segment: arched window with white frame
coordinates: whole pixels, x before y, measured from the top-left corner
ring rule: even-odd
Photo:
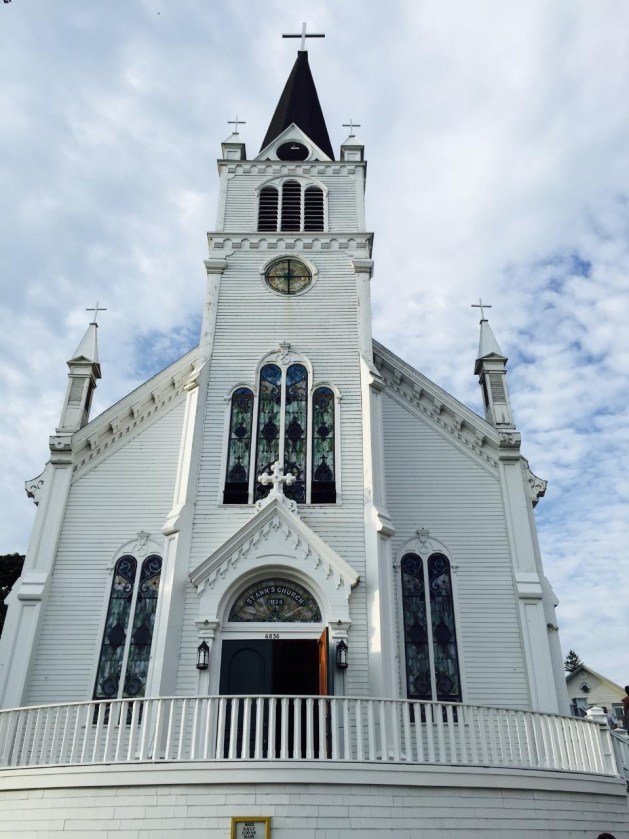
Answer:
[[[145,693],[153,631],[161,575],[162,559],[159,555],[151,554],[140,564],[134,555],[126,553],[116,559],[94,690],[94,699],[113,699],[143,697]]]
[[[462,698],[451,572],[449,559],[442,553],[432,553],[426,562],[417,554],[408,551],[401,560],[401,579],[406,675],[406,692],[409,699],[460,702]]]

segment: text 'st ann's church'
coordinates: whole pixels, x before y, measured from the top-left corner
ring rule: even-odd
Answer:
[[[419,808],[427,785],[444,794],[455,770],[470,803],[479,784],[501,796],[502,771],[530,807],[539,787],[558,797],[577,794],[547,779],[575,770],[612,783],[595,724],[556,716],[569,712],[552,593],[542,567],[532,510],[546,488],[522,456],[507,385],[506,360],[481,309],[479,352],[475,364],[486,412],[481,418],[371,337],[372,235],[365,226],[366,158],[353,123],[337,154],[331,143],[303,41],[258,153],[249,156],[238,127],[220,146],[217,228],[208,234],[207,283],[199,345],[92,420],[91,399],[99,377],[96,316],[69,362],[69,380],[58,426],[50,438],[50,461],[26,489],[39,507],[22,576],[12,592],[0,652],[0,708],[22,709],[0,723],[0,756],[15,774],[29,766],[83,767],[81,787],[126,790],[158,784],[157,803],[184,783],[198,785],[199,801],[217,784],[232,785],[242,794],[231,809],[216,799],[210,836],[228,836],[232,817],[270,817],[273,837],[295,836],[300,804],[290,798],[310,788],[318,813],[301,812],[303,830],[314,830],[326,806],[343,805],[342,784],[351,800],[367,793],[396,837],[415,835],[383,791],[408,784]],[[468,837],[478,835],[464,795],[449,805]],[[334,837],[357,836],[339,809]],[[266,785],[285,794],[276,802],[255,798]],[[121,767],[135,769],[134,777],[113,775]],[[184,818],[173,835],[188,836]],[[479,828],[479,837],[508,835]]]

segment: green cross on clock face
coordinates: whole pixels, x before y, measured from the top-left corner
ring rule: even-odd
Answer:
[[[268,285],[277,292],[287,295],[296,294],[305,290],[312,284],[312,277],[311,273],[303,263],[295,259],[282,259],[272,264],[266,271],[265,278]]]

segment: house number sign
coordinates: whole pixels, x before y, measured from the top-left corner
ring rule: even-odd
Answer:
[[[231,830],[231,839],[271,839],[271,817],[249,816],[242,817],[232,817]]]
[[[268,578],[248,586],[237,598],[229,614],[229,621],[243,622],[321,622],[321,613],[317,602],[312,594],[302,585],[293,581],[281,578]]]

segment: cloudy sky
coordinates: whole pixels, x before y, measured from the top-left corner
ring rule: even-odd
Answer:
[[[22,490],[24,480],[39,474],[47,458],[47,437],[55,428],[65,387],[65,362],[79,341],[88,319],[84,309],[98,299],[109,310],[101,316],[100,342],[103,376],[95,406],[98,412],[196,343],[204,282],[205,232],[214,226],[219,145],[236,113],[248,122],[241,132],[251,153],[258,148],[295,56],[296,42],[282,41],[279,33],[299,30],[302,20],[327,35],[310,46],[311,64],[334,147],[344,139],[347,119],[357,120],[369,160],[368,223],[375,237],[374,336],[478,412],[479,388],[473,376],[479,316],[469,305],[480,296],[492,304],[491,324],[510,362],[510,386],[524,451],[536,473],[549,480],[549,492],[536,508],[546,570],[561,600],[559,614],[564,650],[573,647],[589,665],[624,684],[629,680],[628,630],[629,576],[629,439],[627,370],[629,366],[629,5],[623,0],[505,3],[498,0],[381,3],[374,0],[109,0],[105,3],[64,0],[14,0],[0,5],[0,447],[2,454],[0,552],[24,551],[35,509]]]

